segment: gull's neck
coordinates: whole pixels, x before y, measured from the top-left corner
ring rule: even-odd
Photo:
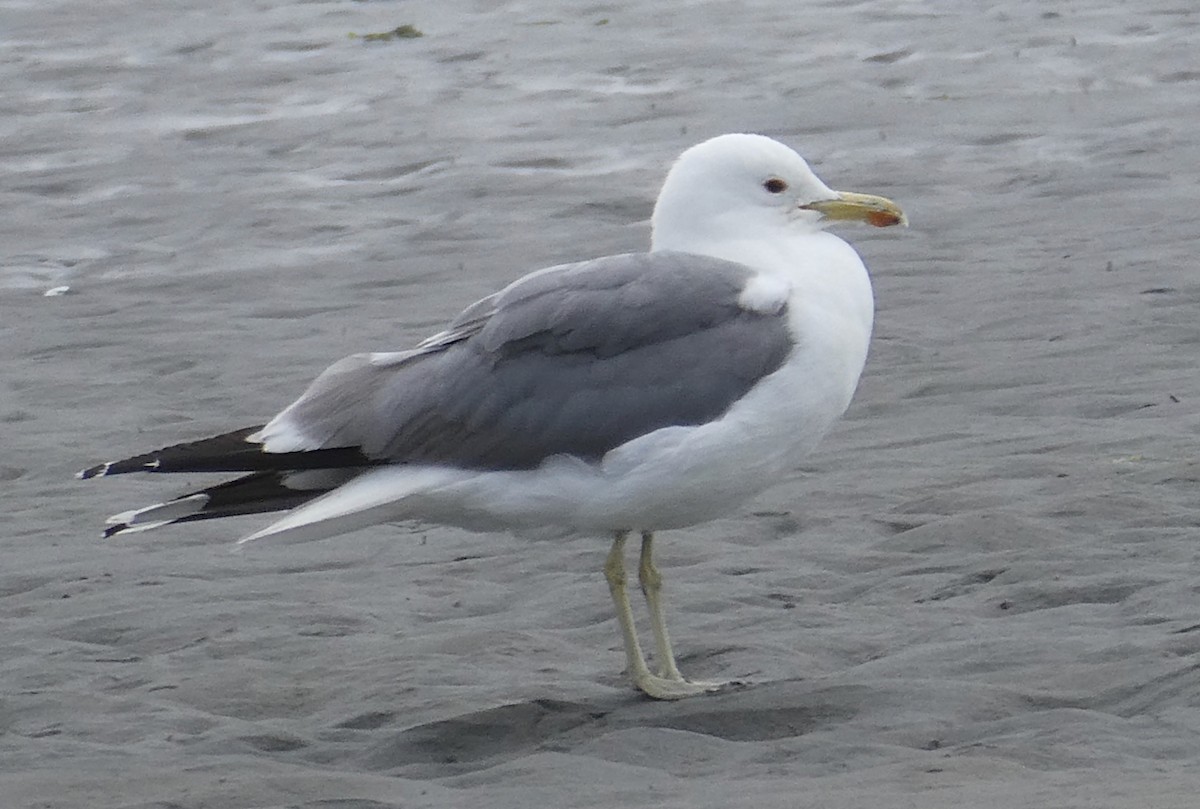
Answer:
[[[674,217],[662,217],[655,220],[651,242],[651,252],[667,250],[697,254],[744,264],[765,273],[791,275],[791,269],[805,264],[804,257],[828,238],[840,240],[807,223],[788,222],[783,215],[764,223],[761,219],[727,215],[722,217],[711,217],[699,226],[693,221],[682,221]]]
[[[684,228],[656,227],[651,250],[670,250],[708,256],[745,265],[762,274],[785,281],[793,307],[805,310],[820,310],[830,317],[842,319],[864,338],[869,335],[873,318],[874,301],[869,276],[856,251],[838,236],[803,222],[786,222],[781,221],[764,226],[761,222],[741,223],[743,227]]]

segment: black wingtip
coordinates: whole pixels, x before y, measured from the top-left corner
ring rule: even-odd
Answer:
[[[130,527],[128,524],[118,524],[106,527],[103,533],[103,539],[108,539],[124,531]]]
[[[160,470],[161,464],[156,452],[119,461],[111,461],[87,468],[76,473],[76,478],[84,480],[102,476],[125,474],[132,472],[152,472]]]
[[[262,424],[203,439],[175,445],[121,460],[111,461],[87,468],[77,473],[76,477],[82,480],[136,472],[185,473],[292,471],[319,469],[352,468],[376,465],[379,461],[368,458],[359,447],[338,447],[303,451],[268,453],[260,443],[248,441],[249,436],[262,430]]]
[[[111,465],[110,461],[98,465],[81,470],[75,474],[75,479],[84,480],[106,475]]]

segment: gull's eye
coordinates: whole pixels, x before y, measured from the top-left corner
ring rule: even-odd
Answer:
[[[788,189],[788,185],[784,180],[774,177],[767,180],[763,183],[763,188],[772,194],[780,194]]]

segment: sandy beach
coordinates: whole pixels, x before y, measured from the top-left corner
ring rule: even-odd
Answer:
[[[440,3],[408,2],[29,3],[0,1],[0,437],[5,530],[0,533],[0,806],[4,809],[407,809],[421,807],[754,807],[758,809],[1194,809],[1200,793],[1200,509],[1197,246],[1200,242],[1199,10],[1184,2],[1009,2],[987,11],[949,2]],[[630,688],[602,571],[606,538],[547,542],[405,523],[298,546],[233,548],[268,519],[221,521],[102,541],[105,516],[172,496],[196,482],[144,477],[78,482],[73,472],[93,463],[260,422],[288,403],[325,365],[350,352],[407,348],[471,302],[534,268],[647,246],[651,206],[669,162],[689,145],[730,130],[762,132],[794,146],[832,187],[888,195],[907,209],[910,229],[842,228],[873,272],[878,311],[869,365],[848,415],[797,474],[728,519],[660,536],[670,618],[682,669],[699,678],[748,680],[745,689],[674,703],[649,702]],[[367,40],[406,24],[424,37]]]

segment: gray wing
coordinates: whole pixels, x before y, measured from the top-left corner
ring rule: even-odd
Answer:
[[[666,426],[702,424],[718,418],[755,383],[781,366],[793,347],[782,302],[776,311],[752,311],[739,305],[739,296],[755,272],[741,264],[681,253],[663,252],[617,256],[542,270],[469,307],[444,330],[406,353],[354,355],[332,366],[272,424],[304,438],[304,448],[357,447],[371,459],[490,469],[529,469],[551,455],[566,454],[593,461],[628,440]]]

